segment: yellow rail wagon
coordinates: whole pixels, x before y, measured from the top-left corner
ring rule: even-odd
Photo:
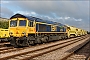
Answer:
[[[87,33],[87,31],[83,30],[82,31],[82,35],[86,35]]]
[[[86,30],[82,30],[82,35],[86,35],[87,33],[87,31]]]
[[[81,31],[83,30],[78,28],[77,35],[77,36],[81,36],[83,31]]]
[[[85,31],[85,36],[87,33],[87,31]]]
[[[66,25],[67,27],[68,38],[72,37],[76,37],[77,35],[78,29],[77,28],[72,26]]]
[[[9,35],[9,29],[4,29],[0,28],[0,41],[7,41],[7,38],[11,37]]]

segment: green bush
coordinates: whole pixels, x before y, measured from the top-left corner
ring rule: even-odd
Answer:
[[[9,22],[7,21],[0,21],[0,28],[8,29],[9,25]]]

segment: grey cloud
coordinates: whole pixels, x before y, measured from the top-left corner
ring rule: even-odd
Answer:
[[[5,7],[1,7],[0,13],[0,17],[9,17],[14,14],[13,13],[10,9],[9,9]]]
[[[85,0],[85,2],[77,1],[16,1],[18,2],[14,1],[13,2],[12,4],[16,4],[18,6],[22,8],[22,10],[33,11],[34,11],[39,14],[44,14],[49,15],[53,12],[59,15],[59,16],[63,15],[67,15],[79,17],[83,15],[88,15],[89,9],[88,11],[89,6],[89,2],[88,4]]]
[[[52,16],[52,12],[56,14],[58,15],[56,16],[65,16],[65,15],[77,18],[85,18],[87,16],[88,18],[89,14],[89,2],[88,4],[85,0],[85,2],[79,1],[19,1],[15,3],[14,1],[15,5],[16,4],[20,7],[25,11],[25,10],[30,11],[34,11],[39,14]]]

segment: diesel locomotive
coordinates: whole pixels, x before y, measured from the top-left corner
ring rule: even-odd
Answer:
[[[50,21],[41,19],[36,17],[21,15],[23,14],[16,14],[12,16],[9,21],[9,31],[10,37],[9,42],[10,40],[11,45],[16,46],[27,46],[37,44],[44,43],[57,40],[66,39],[72,37],[74,37],[79,36],[78,32],[79,30],[79,29],[72,26],[65,25],[60,23]],[[81,31],[81,29],[79,33],[80,33],[80,37],[82,35],[84,35],[87,33],[82,33]],[[84,29],[83,31],[84,32]]]

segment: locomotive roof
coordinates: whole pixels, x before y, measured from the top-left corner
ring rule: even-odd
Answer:
[[[10,19],[15,18],[23,18],[21,17],[26,18],[29,20],[35,21],[34,20],[38,22],[45,22],[49,24],[53,24],[61,26],[65,26],[63,24],[51,21],[41,19],[36,17],[28,16],[20,14],[16,13],[18,14],[13,15]]]

